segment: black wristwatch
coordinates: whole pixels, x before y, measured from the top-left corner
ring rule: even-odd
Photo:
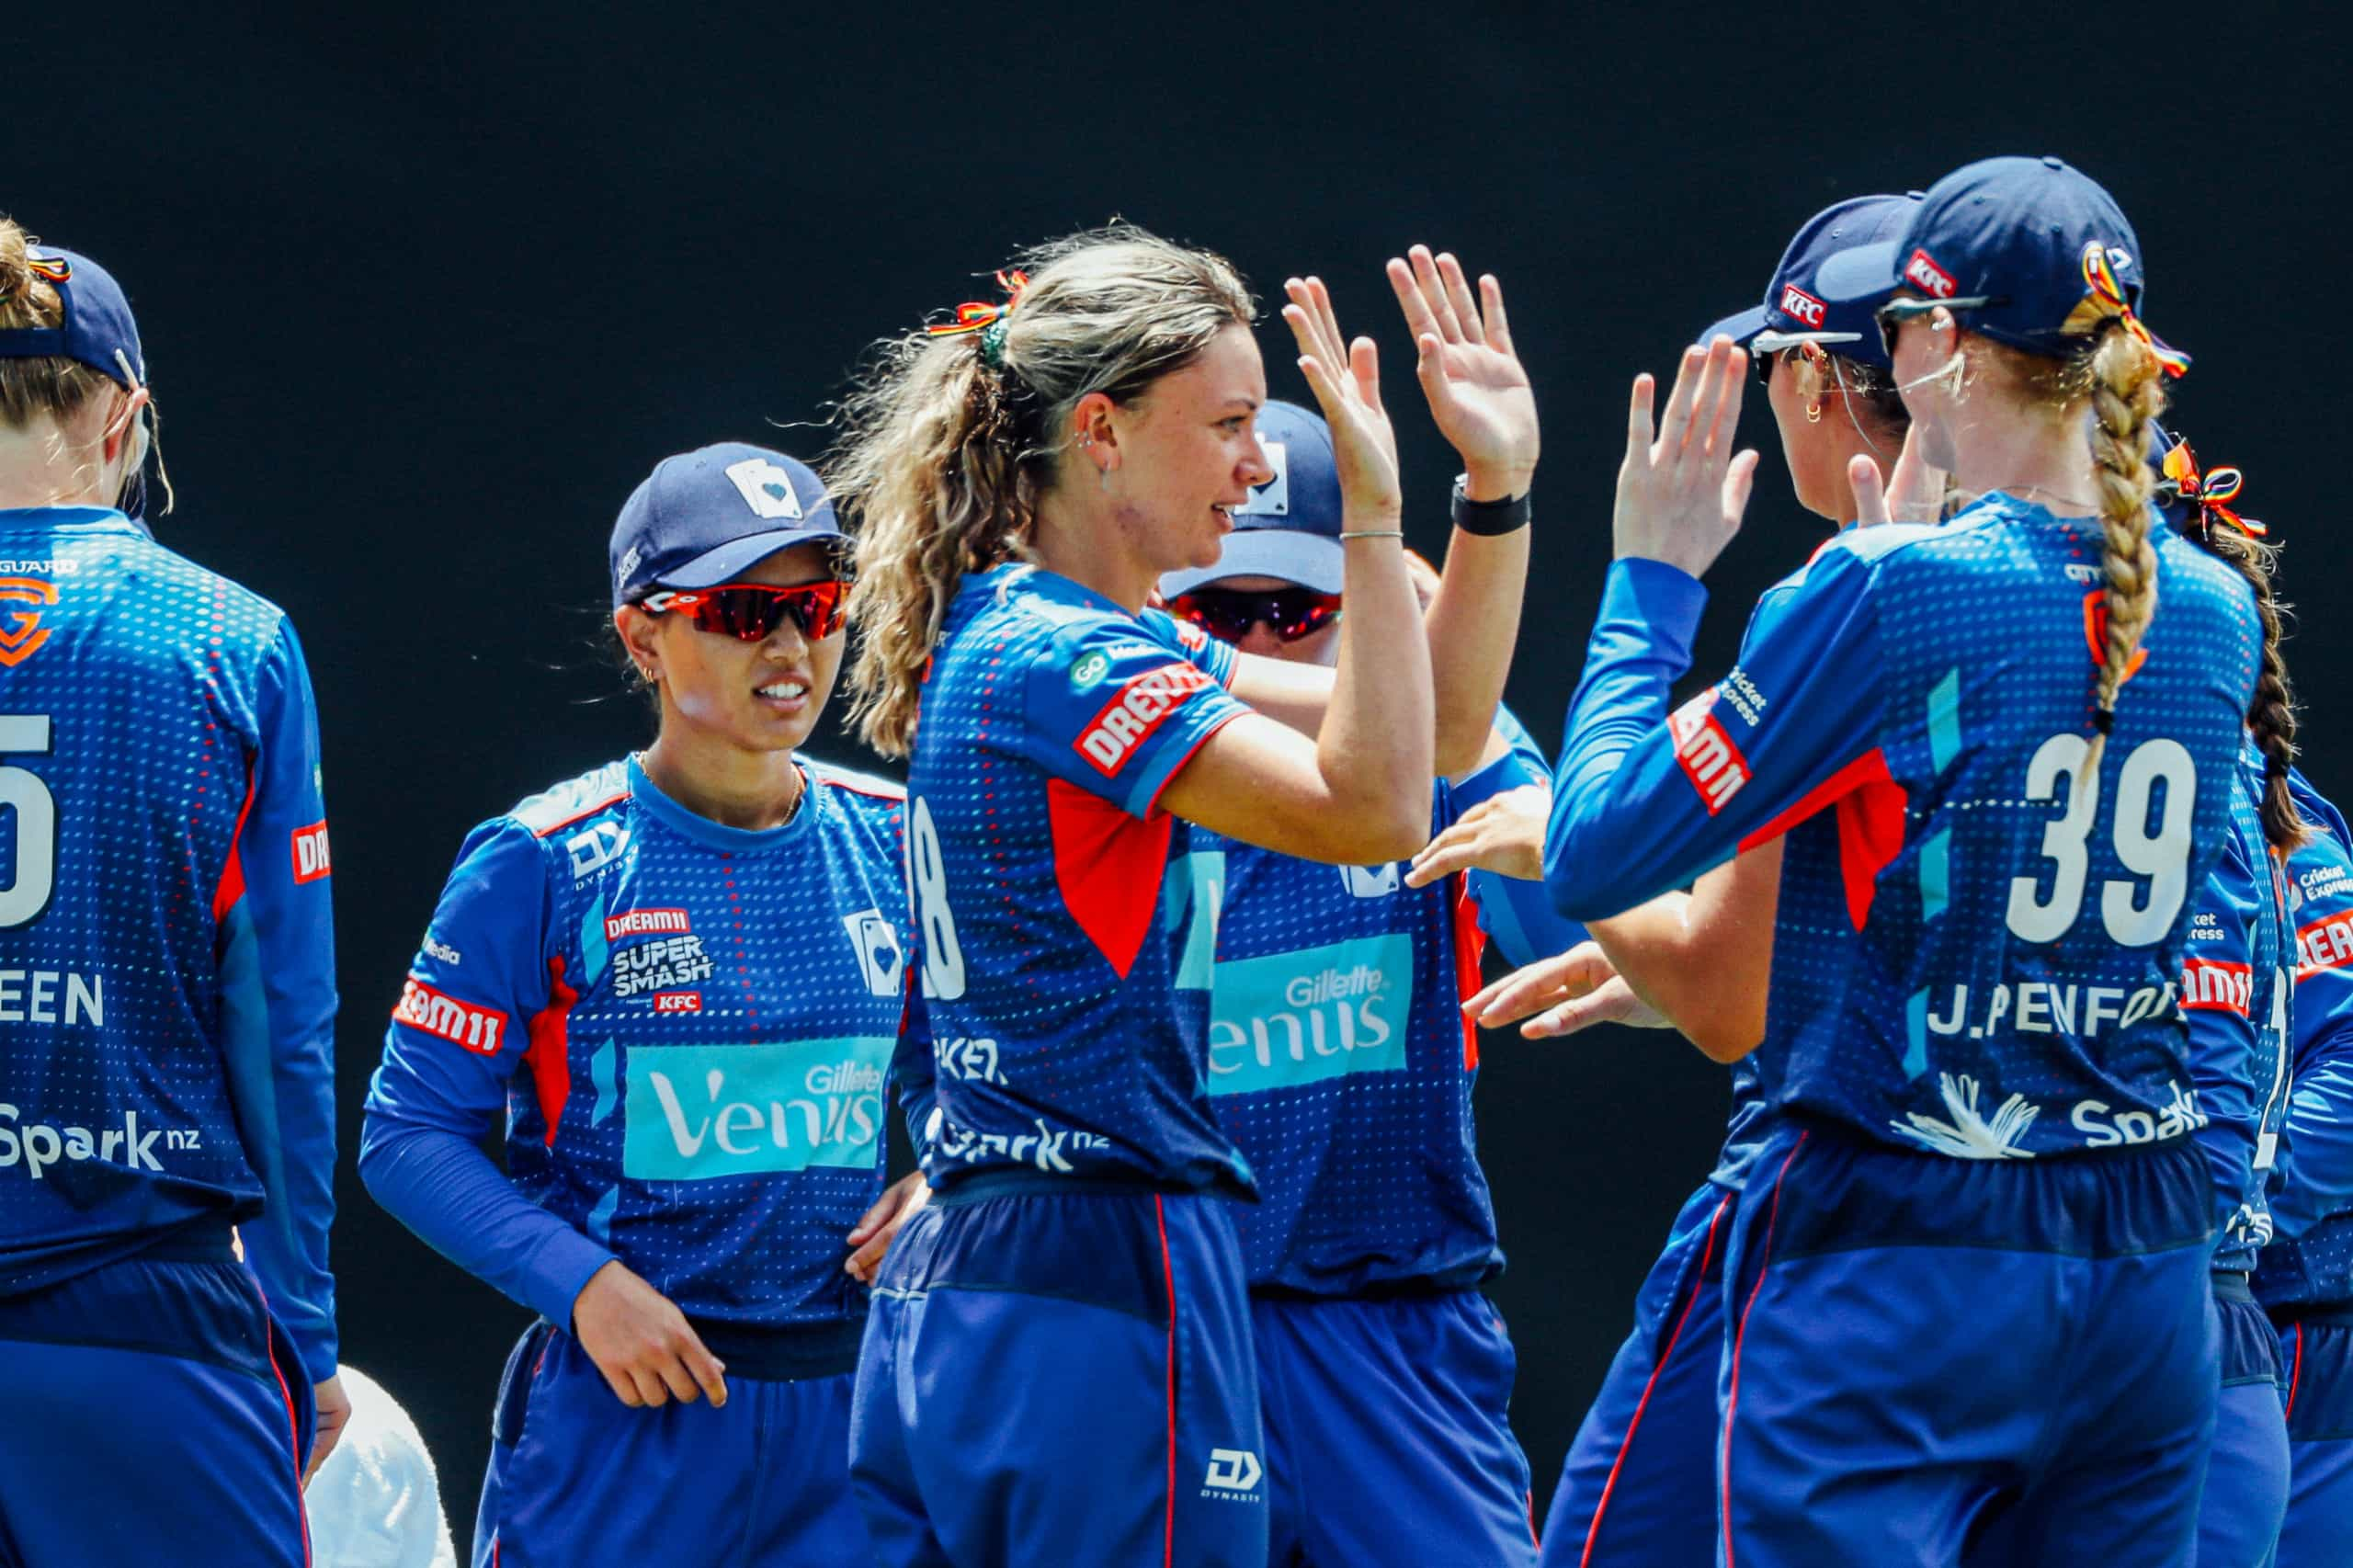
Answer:
[[[1466,495],[1467,474],[1458,474],[1454,481],[1451,501],[1452,525],[1470,534],[1491,537],[1507,534],[1528,526],[1531,520],[1530,494],[1526,492],[1513,498],[1492,501],[1472,501]]]

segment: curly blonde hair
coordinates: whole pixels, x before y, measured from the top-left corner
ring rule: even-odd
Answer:
[[[1142,396],[1158,378],[1190,364],[1222,330],[1252,322],[1256,304],[1235,268],[1217,254],[1174,244],[1130,224],[1069,235],[1028,251],[1014,264],[1030,275],[1016,306],[990,331],[941,337],[914,331],[879,344],[863,382],[842,405],[843,434],[827,466],[837,508],[855,533],[856,582],[849,614],[859,639],[847,676],[851,721],[867,743],[886,755],[905,756],[913,744],[921,683],[962,575],[1025,557],[1040,499],[1056,482],[1070,414],[1081,399],[1098,392],[1123,404]]]

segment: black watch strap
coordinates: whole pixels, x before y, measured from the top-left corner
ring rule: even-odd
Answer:
[[[1466,495],[1466,475],[1457,475],[1452,491],[1451,510],[1453,525],[1466,533],[1491,537],[1507,534],[1528,526],[1531,519],[1530,493],[1524,492],[1517,497],[1493,501],[1472,501]]]

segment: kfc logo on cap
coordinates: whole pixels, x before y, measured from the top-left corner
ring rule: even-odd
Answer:
[[[1826,314],[1824,303],[1794,284],[1785,284],[1779,308],[1784,313],[1801,322],[1810,328],[1819,330],[1824,326]]]
[[[1958,286],[1952,277],[1935,262],[1924,249],[1915,249],[1904,269],[1904,279],[1932,298],[1941,300],[1953,298],[1958,293]]]

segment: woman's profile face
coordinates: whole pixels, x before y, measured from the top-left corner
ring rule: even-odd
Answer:
[[[652,616],[642,645],[653,653],[661,687],[664,730],[676,724],[751,753],[798,749],[813,733],[835,683],[842,658],[845,632],[810,640],[791,615],[781,616],[767,638],[755,642],[700,630],[684,613]],[[832,580],[837,574],[829,546],[809,542],[778,551],[731,580],[785,586]]]
[[[1263,361],[1247,328],[1236,324],[1222,331],[1190,363],[1160,378],[1143,396],[1109,413],[1120,464],[1107,489],[1116,501],[1117,520],[1153,574],[1216,563],[1232,526],[1230,512],[1246,503],[1252,487],[1266,483],[1273,473],[1255,432],[1255,415],[1267,397]],[[1081,451],[1074,475],[1086,483],[1086,452]]]

